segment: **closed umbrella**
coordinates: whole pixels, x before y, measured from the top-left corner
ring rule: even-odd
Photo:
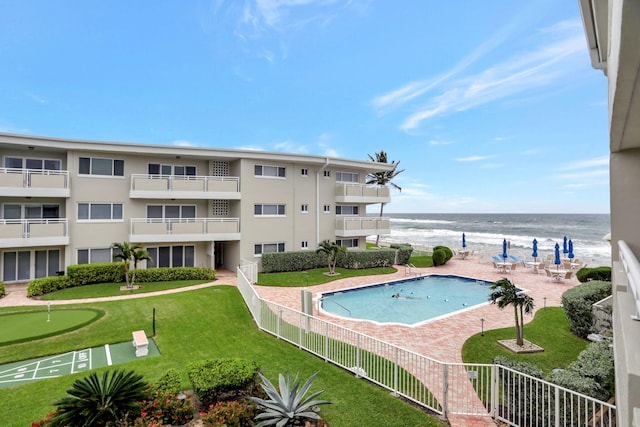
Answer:
[[[462,247],[465,248],[466,248],[466,242],[465,233],[462,233]]]
[[[568,250],[569,248],[568,257],[569,259],[573,259],[574,257],[573,248],[573,244],[571,238],[568,243]]]
[[[537,246],[538,244],[537,239],[534,238],[533,243],[533,248],[532,257],[534,257],[534,262],[537,262],[538,253],[537,252]]]
[[[556,243],[555,248],[555,255],[554,264],[556,264],[557,268],[558,270],[561,263],[560,254],[560,250],[559,245],[560,244]]]
[[[564,236],[563,241],[563,254],[567,254],[569,252],[568,247],[567,236]]]
[[[505,262],[508,257],[507,248],[507,242],[505,238],[503,241],[503,251],[502,256]]]

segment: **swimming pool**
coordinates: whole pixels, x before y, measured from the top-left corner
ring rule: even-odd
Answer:
[[[320,309],[328,314],[356,320],[369,320],[379,323],[394,323],[414,325],[444,317],[473,307],[488,301],[491,282],[456,276],[431,275],[427,276],[325,293],[320,298]]]

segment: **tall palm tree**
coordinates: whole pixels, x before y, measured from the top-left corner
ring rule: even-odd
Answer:
[[[105,371],[100,378],[97,373],[93,372],[87,377],[76,380],[67,392],[70,395],[53,403],[58,408],[47,425],[58,427],[70,426],[85,427],[101,425],[108,425],[123,420],[125,416],[134,416],[140,413],[140,402],[148,396],[146,392],[148,385],[142,380],[142,376],[132,371],[118,370],[116,371]]]
[[[515,285],[509,279],[504,278],[491,284],[490,288],[492,292],[490,293],[489,298],[492,304],[496,304],[501,309],[513,304],[514,312],[516,331],[516,343],[519,347],[524,345],[524,314],[530,314],[534,308],[534,301],[532,297],[519,291]]]
[[[131,244],[128,242],[121,242],[123,243],[116,242],[111,245],[118,250],[113,255],[113,259],[120,259],[124,261],[124,267],[125,279],[127,288],[132,288],[135,281],[135,271],[137,268],[138,262],[142,260],[151,260],[151,258],[146,250],[144,250],[140,244]],[[131,275],[131,281],[129,275],[131,266],[133,262],[133,271]]]
[[[405,170],[396,170],[400,162],[392,161],[391,164],[394,165],[393,170],[374,172],[367,175],[366,184],[373,184],[386,187],[387,184],[401,192],[402,188],[392,181],[401,173]],[[375,152],[375,157],[369,154],[368,155],[371,161],[379,163],[388,163],[387,154],[385,151]],[[382,218],[385,203],[381,203],[380,216]],[[376,246],[379,246],[380,235],[378,233],[376,240]]]
[[[335,275],[335,267],[337,262],[338,256],[342,253],[346,252],[346,248],[328,240],[323,240],[320,244],[315,253],[322,253],[327,255],[327,259],[329,270],[329,275]]]

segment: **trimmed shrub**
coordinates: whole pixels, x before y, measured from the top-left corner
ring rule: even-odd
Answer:
[[[362,269],[384,267],[393,266],[396,256],[395,250],[387,249],[382,249],[374,251],[358,250],[345,252],[338,258],[337,267],[349,269]]]
[[[234,401],[218,402],[214,405],[210,405],[208,411],[200,414],[204,427],[217,427],[221,426],[232,427],[250,427],[254,425],[254,417],[258,414],[257,405],[250,402],[240,402],[233,400]]]
[[[67,267],[67,274],[69,278],[73,282],[73,286],[77,286],[89,284],[102,283],[117,283],[124,282],[124,262],[110,262],[108,263],[82,264]]]
[[[504,356],[495,356],[493,362],[495,363],[515,370],[520,372],[540,379],[544,378],[544,372],[539,368],[535,365],[530,363],[517,361],[513,361]]]
[[[611,267],[603,266],[602,267],[590,268],[582,268],[576,272],[576,277],[580,282],[584,283],[590,281],[611,281]]]
[[[183,390],[181,387],[181,382],[180,375],[176,369],[170,367],[160,378],[157,384],[157,388],[163,392],[167,392],[176,394]]]
[[[449,247],[443,246],[436,246],[433,248],[434,252],[437,250],[442,250],[444,251],[446,256],[445,261],[445,263],[450,260],[453,256],[453,252]]]
[[[2,297],[6,295],[6,291],[4,282],[0,281],[0,297]]]
[[[563,309],[571,327],[572,333],[580,337],[585,338],[594,331],[594,321],[592,309],[592,305],[611,294],[611,282],[597,281],[590,281],[577,286],[564,292],[562,296],[562,303]]]
[[[189,280],[215,280],[215,270],[210,268],[196,267],[176,267],[172,268],[166,267],[162,267],[158,268],[152,268],[135,270],[135,283],[154,282]]]
[[[206,408],[218,401],[232,400],[252,395],[259,382],[257,365],[244,359],[234,358],[230,359],[211,359],[194,362],[188,365],[188,376],[195,393]]]
[[[28,283],[27,292],[28,297],[40,296],[49,293],[75,286],[73,282],[66,276],[51,276],[49,277],[40,278],[32,280]]]
[[[140,403],[141,415],[133,424],[118,424],[118,426],[145,426],[184,425],[190,422],[194,417],[194,408],[191,397],[188,395],[180,396],[176,393],[160,390],[154,390],[149,392],[149,397]]]
[[[303,271],[313,269],[327,267],[327,256],[321,253],[319,254],[314,251],[292,251],[294,252],[270,253],[262,254],[262,272],[267,273],[282,272]],[[351,269],[361,269],[391,266],[393,265],[396,257],[396,249],[383,248],[375,251],[369,250],[350,250],[339,255],[336,267]]]
[[[435,267],[440,265],[444,265],[446,262],[446,255],[445,251],[441,249],[437,249],[436,251],[435,249],[432,256],[434,268]]]
[[[520,375],[505,369],[500,369],[499,380],[505,393],[509,402],[511,402],[510,408],[518,408],[517,412],[511,414],[516,419],[516,425],[541,425],[543,420],[537,419],[532,417],[540,417],[542,410],[545,406],[544,401],[548,395],[543,394],[540,399],[531,399],[530,390],[525,387],[515,387],[507,385],[518,384],[521,378]],[[512,361],[503,356],[495,356],[494,363],[534,377],[542,379],[544,375],[543,371],[533,364],[525,362],[520,362]],[[498,407],[499,414],[502,415],[501,411],[510,410],[506,408]]]
[[[413,247],[409,244],[393,244],[389,247],[396,250],[396,264],[401,265],[408,264],[410,259],[413,252]]]

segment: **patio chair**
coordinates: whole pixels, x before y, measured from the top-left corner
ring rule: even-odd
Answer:
[[[573,275],[573,271],[572,270],[568,270],[565,275],[564,278],[566,280],[567,280],[571,279]]]

